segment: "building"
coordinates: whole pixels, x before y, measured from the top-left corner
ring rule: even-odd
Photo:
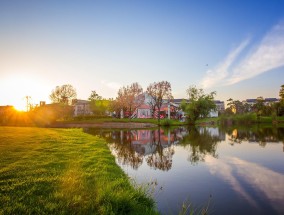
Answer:
[[[90,101],[86,100],[75,99],[72,101],[72,105],[74,108],[74,114],[72,115],[77,116],[82,116],[91,115],[92,113],[90,106]]]
[[[224,101],[217,100],[213,101],[215,102],[216,108],[219,113],[221,113],[225,111],[225,106]]]
[[[152,118],[152,111],[150,103],[151,105],[152,98],[149,94],[146,93],[140,94],[137,99],[137,100],[140,104],[133,113],[131,117],[132,118]],[[154,118],[158,118],[159,115],[160,114],[160,118],[164,118],[167,117],[168,113],[168,107],[172,118],[174,117],[175,118],[176,117],[177,109],[179,106],[172,102],[169,103],[168,100],[163,100],[163,103],[160,109],[160,113],[158,113],[158,112],[157,108],[154,113]]]
[[[264,104],[267,105],[271,105],[271,104],[279,102],[279,99],[275,98],[266,98],[264,99],[263,100]],[[243,101],[243,104],[249,104],[251,106],[255,105],[257,103],[258,99],[247,99]]]
[[[265,105],[271,105],[275,103],[279,102],[279,99],[275,98],[265,98],[264,101]]]

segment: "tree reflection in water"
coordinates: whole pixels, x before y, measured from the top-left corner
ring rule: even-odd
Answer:
[[[161,170],[166,171],[170,170],[172,166],[172,157],[174,153],[173,141],[173,136],[172,136],[170,131],[168,131],[168,135],[165,135],[163,130],[162,132],[160,128],[158,129],[160,130],[152,131],[152,136],[151,143],[155,146],[156,150],[152,153],[146,157],[147,164],[152,168]]]
[[[258,126],[254,126],[249,128],[245,127],[233,127],[227,128],[225,129],[227,134],[229,135],[229,140],[232,142],[229,144],[233,145],[237,143],[241,144],[243,141],[254,142],[258,143],[261,147],[265,147],[268,141],[269,142],[275,142],[284,141],[284,128],[282,127],[268,127]]]
[[[220,135],[219,132],[213,133],[212,132],[214,128],[210,128],[202,127],[198,128],[194,127],[188,127],[188,134],[181,139],[180,144],[190,151],[190,153],[188,159],[191,163],[192,164],[196,164],[200,161],[204,161],[205,160],[205,156],[208,154],[214,157],[214,158],[218,158],[217,149],[217,143],[221,141],[223,135]]]
[[[158,169],[166,172],[172,168],[173,156],[175,152],[175,145],[179,145],[189,151],[188,160],[192,165],[205,161],[206,155],[210,155],[215,158],[218,158],[217,147],[219,142],[225,139],[225,131],[228,135],[232,145],[236,143],[240,144],[244,141],[254,142],[258,142],[260,146],[265,147],[267,142],[275,142],[284,140],[284,128],[246,128],[229,128],[223,129],[207,127],[177,127],[169,129],[160,128],[155,130],[113,130],[89,128],[85,129],[85,132],[104,138],[109,144],[111,151],[116,155],[118,163],[122,165],[126,165],[130,166],[134,169],[138,169],[142,164],[145,158],[147,165],[154,169]]]
[[[89,133],[98,136],[105,139],[109,144],[110,150],[114,153],[117,158],[119,164],[124,165],[128,165],[132,167],[134,169],[138,169],[141,165],[143,162],[143,154],[136,152],[135,148],[133,147],[132,146],[132,142],[135,138],[135,134],[133,131],[129,130],[118,130],[98,129],[88,128],[83,130],[87,133]]]
[[[172,157],[174,153],[174,148],[173,144],[176,142],[177,138],[176,133],[169,130],[167,131],[163,129],[153,130],[108,130],[100,129],[88,128],[83,130],[86,132],[103,138],[109,143],[110,150],[116,155],[118,163],[124,165],[129,165],[134,169],[138,169],[143,162],[144,156],[146,161],[149,166],[155,169],[159,169],[165,171],[171,169],[172,165]]]

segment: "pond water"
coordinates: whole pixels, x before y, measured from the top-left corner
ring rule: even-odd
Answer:
[[[183,203],[190,203],[197,211],[209,204],[208,214],[284,214],[284,128],[261,127],[247,128],[230,128],[224,129],[208,127],[176,127],[171,129],[141,130],[116,130],[86,129],[86,132],[105,138],[112,152],[116,157],[117,162],[126,173],[138,183],[149,184],[155,186],[154,195],[158,210],[163,214],[179,214]]]

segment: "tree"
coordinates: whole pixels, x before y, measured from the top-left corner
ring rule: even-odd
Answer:
[[[281,102],[284,102],[284,84],[280,86],[282,87],[281,88],[279,92],[279,95]]]
[[[263,97],[257,97],[256,102],[253,106],[253,108],[256,113],[258,118],[263,115],[263,114],[265,107],[264,101]]]
[[[103,99],[101,95],[100,97],[95,90],[91,92],[91,94],[88,99],[90,101],[98,100],[102,100]]]
[[[191,86],[187,89],[186,93],[187,92],[189,98],[189,102],[188,103],[184,102],[183,101],[181,107],[184,112],[185,112],[187,116],[186,116],[189,122],[194,123],[199,118],[208,116],[211,110],[215,110],[216,106],[214,101],[214,97],[216,94],[216,92],[212,92],[208,94],[204,93],[203,89],[199,89],[195,86]]]
[[[52,103],[58,103],[66,105],[71,104],[73,99],[76,99],[77,95],[75,88],[71,85],[70,84],[66,84],[61,86],[56,86],[56,87],[52,92],[50,96]]]
[[[148,99],[147,103],[150,107],[151,115],[152,118],[154,118],[154,114],[156,109],[156,101],[154,100],[152,95],[154,95],[154,84],[150,84],[147,88],[146,94],[147,93],[151,98],[152,99]]]
[[[128,112],[130,118],[133,112],[133,111],[143,103],[145,98],[142,96],[143,90],[143,88],[136,82],[134,83],[133,83],[129,86],[123,86],[123,87],[119,89],[117,98],[116,99],[116,105],[118,105],[120,109],[121,109],[125,112]]]
[[[140,106],[144,102],[145,98],[142,94],[143,92],[143,88],[136,82],[132,84],[131,84],[129,88],[128,87],[127,104],[129,112],[129,113],[130,118],[134,110]]]
[[[154,110],[154,112],[156,107],[158,111],[158,119],[160,122],[160,113],[161,107],[163,104],[165,99],[166,100],[170,101],[173,97],[171,93],[171,85],[169,82],[165,81],[160,81],[162,82],[155,82],[149,85],[146,92],[151,96],[152,101],[148,103]]]
[[[93,113],[93,114],[98,115],[105,115],[106,113],[110,108],[110,101],[106,99],[102,98],[103,97],[99,95],[95,92],[97,91],[92,91],[91,94],[88,99],[90,102],[90,107]]]
[[[279,92],[280,102],[278,106],[277,104],[277,115],[280,116],[284,115],[284,84],[280,86],[282,87],[281,88]]]
[[[238,100],[234,100],[231,98],[227,100],[228,102],[228,107],[231,111],[231,113],[239,114],[246,113],[250,112],[252,108],[252,106],[250,104],[246,103],[244,103]]]

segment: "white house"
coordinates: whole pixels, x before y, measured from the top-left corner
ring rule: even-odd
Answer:
[[[74,116],[80,116],[91,115],[92,113],[90,107],[90,101],[86,100],[73,99],[72,104],[74,108]]]

